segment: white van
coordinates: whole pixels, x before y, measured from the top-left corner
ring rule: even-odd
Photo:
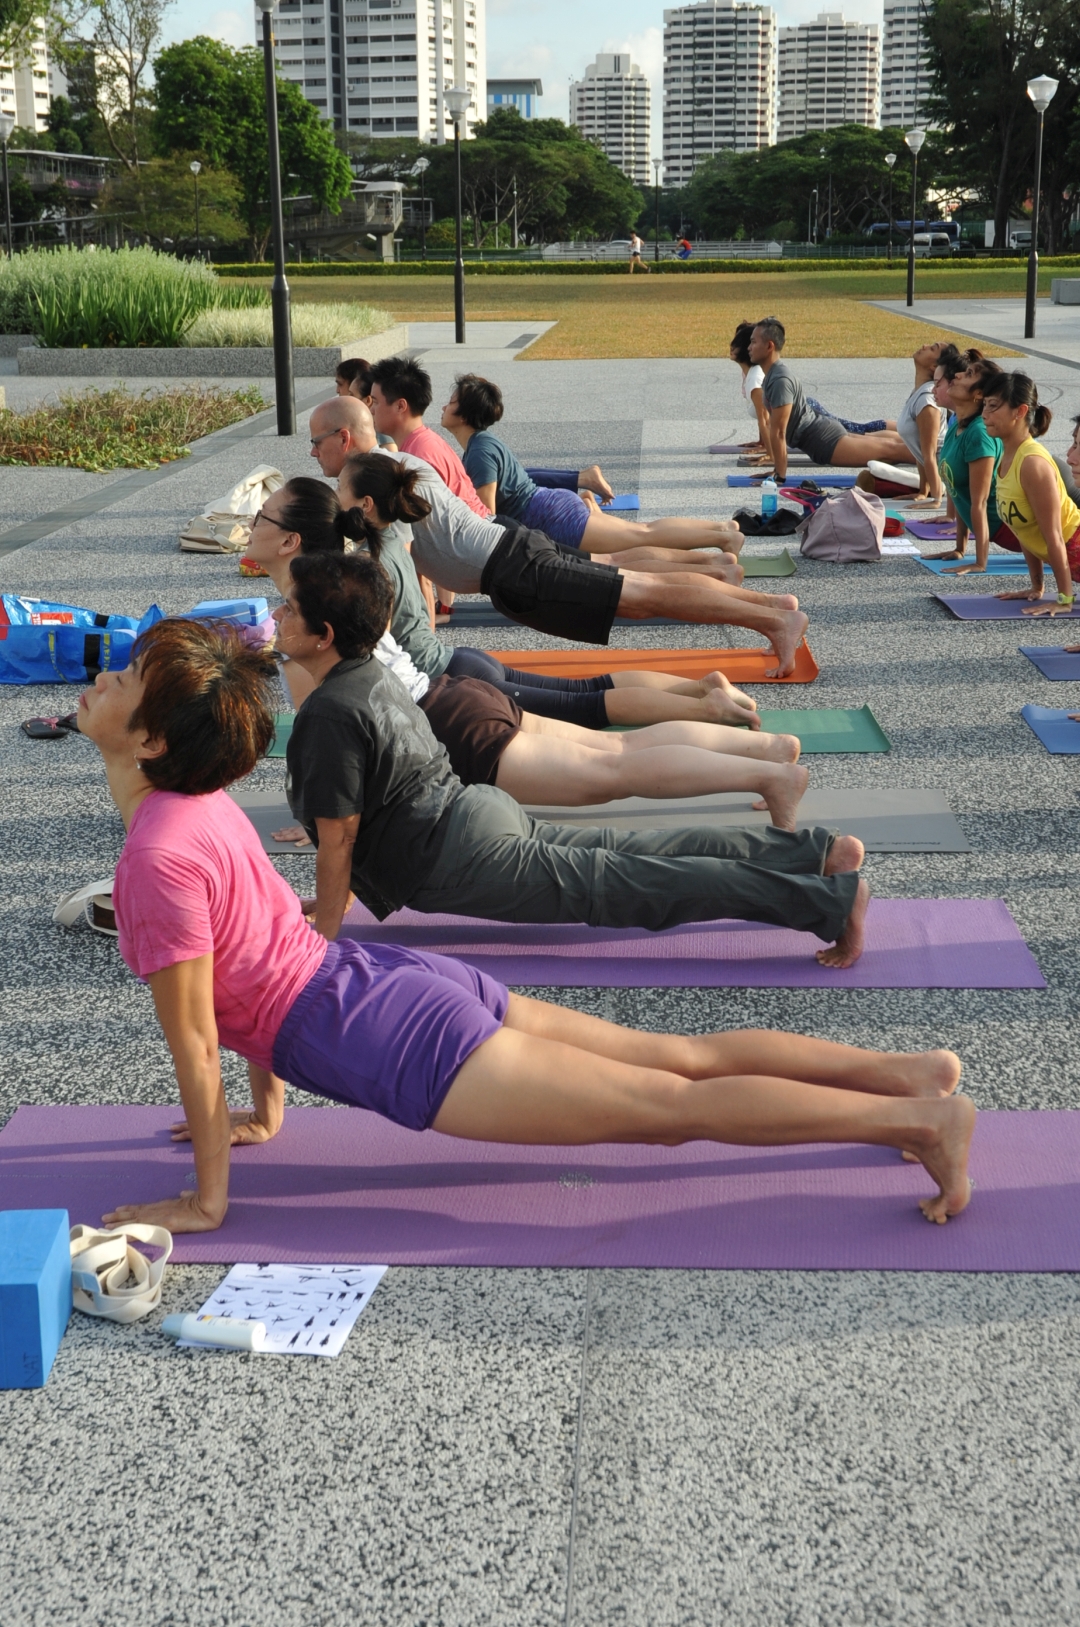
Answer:
[[[914,234],[914,258],[939,257],[947,257],[955,253],[956,247],[948,233],[942,232],[923,232]]]

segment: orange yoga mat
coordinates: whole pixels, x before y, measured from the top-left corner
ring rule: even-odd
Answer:
[[[805,640],[797,651],[794,673],[784,679],[766,678],[767,670],[776,666],[777,658],[772,649],[661,649],[633,650],[617,649],[497,650],[489,652],[507,667],[549,675],[583,677],[630,670],[659,671],[687,679],[699,678],[717,669],[733,683],[811,683],[819,674],[819,667]]]

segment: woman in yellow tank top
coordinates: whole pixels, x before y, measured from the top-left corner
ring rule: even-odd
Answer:
[[[1041,600],[1044,590],[1044,565],[1049,564],[1057,586],[1057,603],[1024,610],[1025,615],[1040,617],[1072,613],[1076,581],[1080,579],[1080,509],[1070,498],[1051,454],[1032,437],[1042,437],[1051,423],[1050,409],[1039,404],[1036,386],[1027,375],[1007,372],[984,400],[983,417],[988,431],[1004,444],[995,479],[996,503],[1001,520],[1018,539],[1031,575],[1031,588],[996,595],[1002,599]]]

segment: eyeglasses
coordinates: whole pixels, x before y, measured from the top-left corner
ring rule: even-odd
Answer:
[[[270,516],[266,515],[264,509],[260,508],[255,514],[252,521],[252,530],[262,519],[282,530],[289,531],[289,527],[277,521]]]
[[[339,434],[341,430],[331,430],[317,437],[311,438],[310,444],[312,448],[316,448],[323,440],[333,435]]]

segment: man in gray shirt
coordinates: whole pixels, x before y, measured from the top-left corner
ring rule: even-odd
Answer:
[[[780,358],[786,336],[782,322],[770,316],[755,325],[749,344],[750,361],[763,369],[762,394],[777,481],[786,478],[789,446],[805,452],[815,464],[861,467],[873,460],[895,463],[912,462],[911,455],[900,435],[891,429],[865,434],[851,434],[840,420],[815,412],[798,380]]]

